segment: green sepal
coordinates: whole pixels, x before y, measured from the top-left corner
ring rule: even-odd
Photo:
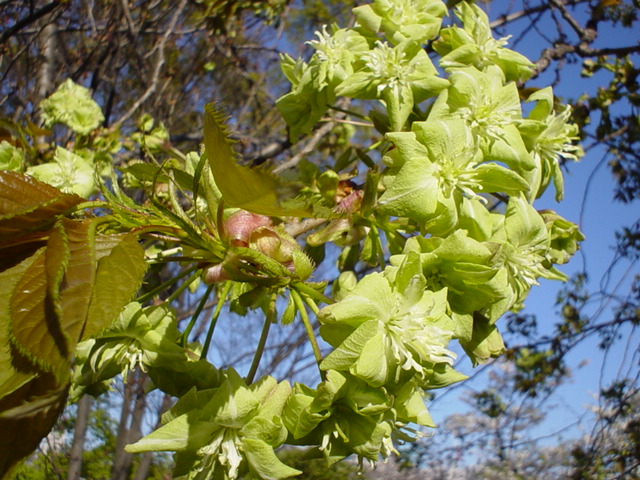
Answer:
[[[426,389],[433,389],[444,388],[450,385],[467,379],[468,376],[457,371],[451,366],[445,363],[439,363],[434,366],[432,374],[428,377],[427,381],[422,384],[422,387]]]
[[[287,305],[282,315],[281,320],[282,325],[288,325],[292,323],[295,319],[296,313],[297,315],[297,310],[295,302],[290,293],[288,297]]]
[[[473,366],[476,366],[487,361],[491,358],[495,358],[501,355],[505,350],[504,342],[496,326],[480,314],[476,314],[474,317],[473,335],[470,341],[460,343],[472,362]]]

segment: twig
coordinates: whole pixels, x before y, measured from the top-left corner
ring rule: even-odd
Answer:
[[[506,15],[502,15],[497,19],[490,23],[490,28],[494,29],[505,25],[521,18],[529,16],[534,13],[537,13],[548,9],[550,5],[543,3],[534,7],[523,9],[523,10]],[[587,0],[574,0],[576,1],[567,2],[566,5],[575,5],[589,1]]]
[[[18,21],[11,27],[4,31],[0,38],[0,44],[4,44],[3,43],[22,29],[35,22],[42,17],[50,13],[55,9],[63,4],[59,0],[55,0],[35,11],[26,17]]]
[[[640,44],[622,47],[604,48],[592,48],[582,44],[576,45],[572,45],[564,43],[559,43],[553,48],[548,48],[543,51],[539,59],[535,62],[533,78],[534,78],[547,69],[553,60],[561,60],[572,53],[582,58],[598,57],[608,55],[613,55],[617,57],[621,57],[635,53],[640,53]]]
[[[222,292],[219,296],[218,302],[215,310],[212,317],[200,358],[205,360],[208,352],[208,351],[217,322],[223,306],[230,292],[232,287],[232,281],[227,281],[224,287]]]
[[[138,33],[135,27],[128,4],[128,0],[121,0],[121,4],[124,14],[128,28],[132,41],[136,38]]]
[[[132,116],[151,95],[155,92],[158,87],[160,73],[165,61],[165,46],[169,36],[173,33],[179,17],[186,6],[187,0],[181,0],[181,1],[174,13],[167,28],[158,45],[158,52],[156,61],[151,79],[151,82],[147,89],[131,107],[118,121],[114,123],[115,129]]]
[[[312,152],[326,135],[332,130],[335,125],[335,121],[323,125],[317,129],[304,147],[295,155],[285,162],[279,165],[274,169],[274,173],[278,173],[294,166],[305,157],[304,156]],[[342,109],[343,105],[337,105]]]
[[[330,219],[322,218],[309,218],[311,219],[306,219],[299,222],[295,223],[286,224],[284,228],[289,235],[296,237],[313,229],[327,222]]]
[[[564,3],[559,0],[549,0],[549,3],[554,7],[558,9],[563,18],[571,27],[576,33],[581,40],[586,41],[592,41],[595,37],[596,32],[590,29],[586,29],[581,26],[571,15],[568,11]]]
[[[325,380],[325,372],[319,368],[323,359],[316,337],[307,312],[306,307],[297,291],[291,288],[290,293],[299,312],[313,350],[314,354],[322,379]]]
[[[185,329],[180,340],[180,344],[183,346],[187,345],[188,338],[200,314],[205,307],[207,303],[208,298],[216,285],[212,284],[207,289],[205,293],[202,297],[196,308],[188,325]]]
[[[370,122],[362,122],[344,119],[334,118],[328,117],[325,117],[321,118],[320,122],[331,122],[340,123],[365,127],[372,128],[374,127],[374,124]]]
[[[246,381],[248,385],[252,384],[253,382],[259,366],[260,360],[264,351],[271,324],[276,321],[276,297],[275,294],[270,303],[269,309],[265,316],[263,327],[253,360],[246,378]]]

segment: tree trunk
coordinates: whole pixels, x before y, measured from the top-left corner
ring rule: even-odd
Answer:
[[[55,74],[56,60],[56,41],[57,27],[55,23],[48,23],[43,29],[41,34],[42,36],[39,43],[40,51],[40,65],[38,73],[37,83],[38,95],[41,100],[47,97],[52,92]]]
[[[145,452],[143,455],[134,477],[134,480],[146,480],[148,476],[151,463],[153,459],[154,452]],[[161,419],[163,413],[169,409],[172,403],[171,397],[169,395],[165,394],[163,398],[163,401],[159,411],[156,424],[154,430],[159,428],[162,424]]]
[[[114,459],[112,467],[111,478],[115,478],[116,472],[120,470],[123,463],[124,448],[127,442],[128,425],[131,409],[131,404],[134,390],[133,373],[129,373],[129,381],[124,383],[123,396],[120,419],[116,434]]]
[[[126,452],[123,448],[128,444],[133,443],[141,438],[141,428],[142,422],[146,409],[146,400],[145,385],[149,378],[143,373],[138,370],[129,376],[128,382],[125,386],[125,397],[123,400],[123,406],[120,425],[118,427],[118,437],[116,440],[116,449],[113,467],[112,469],[111,480],[127,480],[130,472],[133,460],[133,454]]]
[[[92,403],[92,398],[88,395],[84,395],[78,402],[77,416],[73,440],[68,467],[67,480],[79,480],[82,467],[84,445]]]

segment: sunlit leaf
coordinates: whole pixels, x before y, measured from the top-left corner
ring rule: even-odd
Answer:
[[[65,366],[68,366],[69,347],[57,315],[52,304],[52,300],[48,294],[48,286],[46,270],[47,252],[43,248],[17,283],[10,301],[10,306],[12,314],[11,323],[11,337],[15,344],[21,352],[42,369],[54,372],[60,375]]]
[[[134,236],[126,235],[121,238],[119,243],[113,247],[109,254],[103,257],[98,261],[94,287],[89,307],[86,325],[82,334],[83,340],[103,330],[116,320],[118,314],[131,299],[141,285],[143,275],[146,269],[146,264],[144,260],[144,251]]]
[[[10,313],[10,299],[14,289],[19,280],[37,257],[36,255],[26,259],[11,269],[0,272],[0,366],[0,398],[12,392],[34,377],[38,372],[28,360],[23,358],[17,358],[15,348],[9,343]]]
[[[272,216],[309,216],[311,211],[295,200],[298,190],[296,186],[285,182],[267,170],[242,166],[238,162],[221,115],[211,103],[205,107],[204,128],[204,142],[208,160],[213,176],[225,202],[230,206],[238,207],[254,213]]]

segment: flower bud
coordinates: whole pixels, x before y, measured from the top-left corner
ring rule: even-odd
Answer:
[[[224,230],[229,243],[234,246],[239,246],[246,247],[249,243],[249,238],[252,232],[262,227],[268,227],[272,225],[272,221],[269,217],[252,213],[245,210],[238,210],[229,216],[224,222]]]

